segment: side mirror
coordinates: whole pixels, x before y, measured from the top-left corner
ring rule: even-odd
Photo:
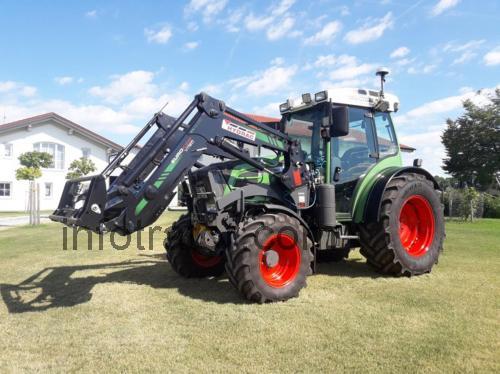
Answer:
[[[332,111],[330,127],[330,137],[339,137],[348,135],[349,131],[349,112],[347,107],[343,106],[339,107],[332,108]]]
[[[332,103],[328,103],[327,111],[326,112],[327,114],[324,119],[324,128],[322,132],[322,137],[324,138],[339,137],[348,135],[349,131],[349,112],[347,106],[342,106],[333,108],[331,104]]]

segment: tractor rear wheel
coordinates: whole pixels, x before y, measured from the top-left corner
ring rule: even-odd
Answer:
[[[192,231],[192,224],[189,215],[183,215],[173,224],[164,242],[164,246],[166,250],[166,256],[168,261],[175,272],[184,277],[189,278],[199,278],[211,276],[220,276],[224,271],[224,260],[222,256],[208,256],[201,253],[195,247]]]
[[[226,271],[232,284],[249,300],[260,303],[286,300],[297,296],[302,288],[306,286],[306,277],[311,274],[311,263],[313,256],[311,251],[312,243],[308,237],[306,231],[297,219],[281,213],[273,214],[267,213],[249,219],[242,223],[236,234],[232,245],[226,251]]]
[[[393,178],[387,185],[383,194],[379,221],[368,223],[359,227],[360,233],[361,254],[367,258],[368,263],[382,273],[396,275],[417,275],[430,272],[434,264],[436,264],[443,247],[443,241],[445,236],[443,210],[437,193],[432,182],[423,175],[414,173],[407,173]]]

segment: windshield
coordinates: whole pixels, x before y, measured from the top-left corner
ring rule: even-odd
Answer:
[[[319,168],[324,166],[325,158],[323,151],[323,142],[320,135],[321,123],[323,116],[323,110],[318,110],[317,106],[312,108],[298,112],[290,114],[285,123],[285,132],[292,138],[300,141],[306,162],[314,163],[315,166]]]

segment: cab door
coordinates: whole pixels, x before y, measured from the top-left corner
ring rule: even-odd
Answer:
[[[347,219],[351,219],[351,207],[354,190],[360,178],[377,160],[377,153],[374,134],[375,134],[372,112],[363,108],[349,107],[349,134],[345,136],[331,139],[332,145],[332,176],[338,166],[341,170],[338,181],[334,182],[336,189],[336,204],[337,216],[339,220]]]

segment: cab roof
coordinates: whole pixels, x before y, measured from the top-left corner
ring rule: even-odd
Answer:
[[[296,111],[330,99],[335,104],[349,105],[370,108],[374,107],[380,98],[380,92],[375,90],[360,88],[333,88],[318,92],[314,95],[310,94],[306,94],[302,95],[302,98],[288,100],[289,109],[285,111]],[[388,103],[388,111],[395,112],[399,109],[399,100],[397,96],[389,93],[384,93],[383,100]],[[307,102],[303,102],[305,98]]]

